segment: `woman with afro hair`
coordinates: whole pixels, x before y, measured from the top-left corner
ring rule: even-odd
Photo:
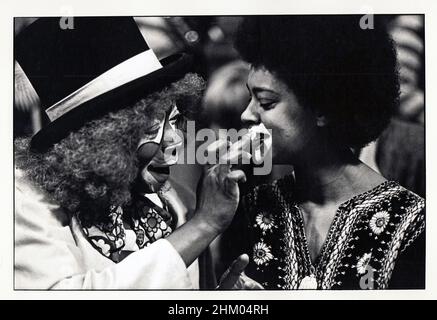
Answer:
[[[240,27],[236,40],[236,47],[243,59],[251,64],[247,85],[251,98],[241,118],[248,127],[262,123],[272,131],[272,147],[273,163],[290,164],[295,168],[293,173],[270,184],[260,185],[244,195],[233,226],[226,231],[225,251],[231,258],[243,252],[249,253],[250,261],[245,273],[267,289],[357,289],[424,288],[425,257],[424,244],[425,234],[424,199],[404,188],[394,181],[389,181],[358,160],[354,152],[377,138],[388,124],[398,102],[399,88],[395,49],[384,27],[376,18],[374,28],[362,27],[361,16],[312,16],[269,16],[247,17]],[[237,250],[232,250],[236,243],[241,244]]]

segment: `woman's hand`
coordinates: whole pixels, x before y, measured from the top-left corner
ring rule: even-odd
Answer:
[[[249,258],[247,254],[244,254],[239,256],[223,274],[221,278],[218,287],[215,289],[222,290],[230,289],[237,290],[259,290],[264,289],[261,284],[250,278],[244,274],[244,270],[247,266],[249,262]]]

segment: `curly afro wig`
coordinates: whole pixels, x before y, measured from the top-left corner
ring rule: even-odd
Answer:
[[[141,138],[150,133],[150,129],[159,115],[164,113],[176,104],[183,115],[194,117],[199,111],[201,97],[205,85],[203,80],[195,74],[187,74],[184,78],[174,83],[162,91],[150,94],[133,105],[105,115],[97,119],[90,121],[76,131],[72,132],[46,152],[42,153],[32,152],[29,147],[30,138],[23,138],[15,140],[15,155],[16,167],[23,170],[25,174],[30,180],[43,188],[70,214],[79,214],[82,221],[86,223],[102,222],[106,220],[109,207],[113,205],[128,205],[131,200],[131,189],[139,170],[136,152],[138,144]]]
[[[360,24],[361,15],[312,16],[268,16],[246,17],[240,26],[236,37],[235,46],[244,60],[248,61],[254,67],[264,67],[288,85],[302,106],[313,108],[326,116],[329,121],[327,131],[337,144],[353,148],[359,148],[376,139],[387,125],[398,104],[399,84],[396,62],[396,54],[393,43],[386,31],[386,27],[375,18],[374,29],[361,29]]]

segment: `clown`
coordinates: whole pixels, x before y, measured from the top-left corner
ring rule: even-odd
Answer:
[[[69,30],[61,29],[57,18],[42,18],[31,24],[16,39],[16,60],[40,98],[45,120],[43,128],[31,138],[19,139],[15,143],[15,284],[17,289],[181,289],[211,288],[215,286],[205,251],[212,240],[226,229],[235,214],[239,196],[238,182],[245,179],[243,171],[231,171],[230,165],[214,165],[205,170],[197,197],[197,207],[190,218],[168,181],[170,167],[177,163],[177,151],[183,140],[175,131],[186,119],[195,117],[204,86],[203,79],[190,72],[192,57],[179,52],[163,56],[153,50],[144,39],[132,18],[118,17],[114,18],[75,18],[75,29]],[[243,280],[239,273],[247,263],[244,257],[235,263],[222,280],[222,287],[230,288]]]

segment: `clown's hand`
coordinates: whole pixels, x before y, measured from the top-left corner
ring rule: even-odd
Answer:
[[[247,266],[249,262],[249,258],[247,254],[241,254],[238,258],[234,260],[230,267],[225,271],[220,280],[220,282],[216,289],[221,290],[230,290],[228,289],[237,290],[259,290],[264,289],[262,285],[245,275],[244,271]]]
[[[196,211],[195,218],[203,221],[208,226],[212,228],[217,235],[223,232],[230,224],[238,206],[240,195],[238,183],[246,181],[246,176],[242,170],[231,170],[232,165],[224,161],[217,164],[209,164],[205,165],[202,177],[197,187],[196,206]],[[227,147],[227,141],[219,141],[210,145],[208,151],[212,154],[214,159],[220,151],[225,152]]]

